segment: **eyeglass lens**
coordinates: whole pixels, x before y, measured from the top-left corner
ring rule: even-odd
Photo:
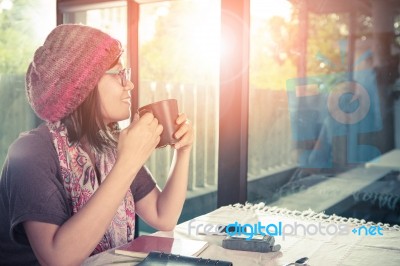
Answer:
[[[127,85],[127,81],[130,80],[131,76],[131,69],[129,68],[126,69],[125,68],[121,74],[121,82],[123,86],[126,86]]]

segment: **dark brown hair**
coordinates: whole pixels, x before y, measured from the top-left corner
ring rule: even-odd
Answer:
[[[119,124],[113,122],[113,125],[106,125],[103,120],[99,103],[98,89],[97,85],[89,94],[82,104],[71,114],[61,120],[62,123],[66,126],[68,134],[68,138],[71,143],[78,142],[84,137],[86,137],[90,146],[94,147],[98,152],[102,152],[106,146],[117,147],[117,142],[110,130]],[[110,68],[114,67],[119,61],[119,56],[113,63]]]
[[[69,141],[73,143],[78,142],[84,137],[86,137],[90,145],[100,152],[102,152],[106,146],[117,147],[117,142],[111,132],[109,127],[104,122],[101,113],[97,90],[97,86],[88,96],[85,100],[73,113],[61,120],[67,128]]]

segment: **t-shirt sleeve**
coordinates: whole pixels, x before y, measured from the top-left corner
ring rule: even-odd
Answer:
[[[5,175],[9,201],[9,207],[11,236],[16,242],[26,241],[26,239],[19,239],[20,236],[24,237],[22,223],[26,221],[36,221],[61,225],[70,217],[70,212],[65,192],[59,178],[58,165],[58,159],[54,148],[50,139],[46,139],[37,134],[28,134],[19,138],[10,148],[5,170]]]
[[[151,191],[156,187],[156,183],[149,170],[146,166],[143,166],[139,171],[133,182],[132,181],[131,189],[134,199],[135,202],[137,202],[143,198]]]

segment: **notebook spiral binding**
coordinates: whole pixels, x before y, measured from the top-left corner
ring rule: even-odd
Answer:
[[[192,265],[199,266],[208,266],[212,265],[223,266],[233,266],[232,262],[220,260],[209,259],[198,257],[193,257],[183,256],[175,254],[170,254],[162,252],[152,251],[148,255],[142,262],[137,265],[140,266],[145,266],[149,265],[156,266],[166,265],[171,266],[188,266]]]

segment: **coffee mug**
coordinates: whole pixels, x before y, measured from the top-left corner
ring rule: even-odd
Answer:
[[[139,116],[143,116],[145,113],[149,112],[153,114],[154,116],[163,127],[163,130],[160,136],[160,141],[156,148],[166,147],[165,146],[174,144],[178,142],[178,140],[174,138],[174,133],[178,130],[179,126],[176,122],[176,120],[179,116],[177,100],[175,99],[168,99],[152,103],[139,108],[138,111]]]

